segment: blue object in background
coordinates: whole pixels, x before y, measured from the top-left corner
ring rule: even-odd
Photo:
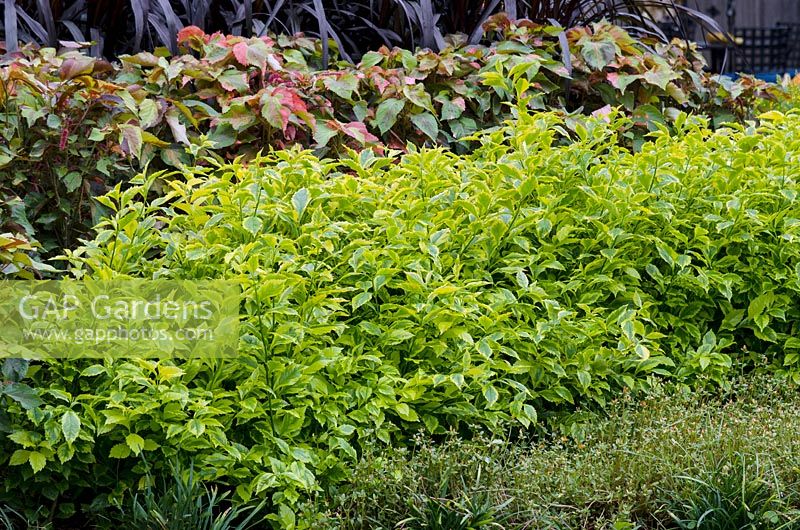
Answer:
[[[800,74],[800,70],[791,70],[786,72],[761,72],[752,74],[755,78],[769,82],[775,82],[778,77],[783,77],[786,73],[793,77],[796,75]],[[726,73],[725,75],[730,77],[734,80],[739,77],[739,73]],[[746,74],[748,72],[742,72]]]

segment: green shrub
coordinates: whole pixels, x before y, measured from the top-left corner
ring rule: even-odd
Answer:
[[[614,113],[589,119],[552,113],[528,116],[518,107],[519,120],[474,138],[481,146],[464,157],[439,149],[412,149],[398,161],[366,150],[332,161],[295,149],[257,158],[144,177],[131,190],[118,188],[99,200],[114,214],[99,225],[97,238],[67,256],[76,276],[115,277],[231,278],[243,286],[241,357],[236,362],[114,360],[53,362],[37,365],[26,381],[39,390],[44,404],[27,413],[14,403],[8,408],[13,434],[3,441],[4,494],[34,500],[38,494],[70,504],[116,502],[138,486],[140,477],[174,457],[193,460],[200,478],[234,489],[242,499],[271,494],[276,519],[290,527],[299,501],[346,478],[360,451],[378,444],[403,443],[420,428],[431,434],[533,428],[539,416],[564,420],[575,405],[600,406],[627,389],[646,389],[660,376],[695,386],[726,385],[731,374],[743,369],[769,369],[800,381],[797,334],[800,263],[797,181],[800,147],[800,113],[764,115],[760,126],[737,126],[712,132],[700,117],[677,116],[674,135],[661,129],[636,154],[620,146],[620,135],[630,130],[630,120]],[[80,429],[66,440],[61,419],[78,417]]]
[[[37,243],[29,241],[26,237],[20,234],[0,233],[0,280],[4,280],[16,278],[23,279],[33,279],[37,277],[43,272],[50,272],[54,270],[51,266],[44,264],[38,259],[37,254],[39,247]]]
[[[747,118],[755,101],[769,93],[767,85],[749,78],[733,81],[703,73],[704,59],[692,44],[637,41],[621,29],[606,23],[568,30],[560,42],[561,29],[494,17],[485,27],[498,42],[487,46],[468,46],[465,39],[453,35],[441,53],[383,48],[365,55],[357,67],[342,61],[323,71],[321,41],[301,37],[249,38],[205,34],[192,26],[179,33],[180,54],[172,57],[146,52],[121,58],[121,66],[90,58],[70,48],[58,55],[54,49],[26,50],[0,63],[0,170],[0,193],[23,200],[14,217],[3,212],[0,226],[16,221],[48,251],[72,247],[105,212],[90,198],[107,185],[127,180],[140,169],[192,165],[211,153],[221,160],[298,143],[334,157],[348,148],[406,149],[406,143],[450,146],[461,152],[475,145],[459,139],[481,128],[496,126],[511,115],[509,105],[522,95],[532,107],[607,112],[606,105],[619,106],[636,119],[629,141],[641,142],[642,132],[670,122],[683,109],[712,115],[717,122]],[[571,61],[564,61],[562,44],[569,48]]]

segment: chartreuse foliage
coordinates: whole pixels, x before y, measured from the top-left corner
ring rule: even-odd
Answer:
[[[450,430],[532,428],[543,414],[569,410],[573,404],[602,404],[625,389],[646,389],[658,375],[694,385],[722,384],[742,366],[768,367],[800,381],[797,298],[800,290],[800,213],[796,177],[800,163],[800,113],[764,115],[760,126],[733,126],[712,133],[704,119],[679,114],[673,133],[658,130],[637,154],[618,146],[630,120],[613,112],[604,118],[566,117],[552,113],[530,116],[521,111],[517,122],[473,138],[481,146],[470,156],[432,149],[412,150],[398,160],[365,150],[331,162],[300,150],[278,151],[245,164],[240,161],[141,178],[135,188],[113,191],[100,200],[114,214],[98,226],[98,237],[68,255],[74,274],[104,279],[126,276],[239,280],[243,289],[240,358],[226,362],[106,360],[97,364],[68,361],[35,366],[24,382],[38,389],[43,403],[27,411],[11,401],[8,423],[12,433],[3,440],[4,497],[58,499],[63,510],[99,494],[98,506],[132,493],[151,469],[163,469],[171,458],[192,462],[199,477],[232,488],[240,498],[271,496],[273,518],[286,528],[301,523],[293,511],[303,498],[346,478],[361,449],[403,441],[420,429],[435,435]]]
[[[0,279],[20,278],[25,279],[33,279],[36,275],[38,270],[51,270],[52,268],[42,263],[31,255],[37,250],[38,245],[29,241],[26,237],[20,234],[4,233],[0,233]]]

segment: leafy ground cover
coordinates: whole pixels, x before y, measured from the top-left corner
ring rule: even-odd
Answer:
[[[207,155],[223,160],[298,143],[334,157],[350,148],[406,149],[407,144],[449,146],[460,153],[474,146],[461,138],[509,119],[513,103],[524,97],[532,108],[607,112],[607,105],[618,106],[634,119],[625,142],[640,144],[643,133],[671,121],[683,110],[711,116],[717,124],[751,118],[760,101],[776,96],[775,88],[749,77],[735,81],[703,72],[704,61],[693,44],[635,40],[619,27],[604,23],[567,30],[522,21],[514,24],[499,15],[485,24],[492,45],[468,45],[465,37],[451,36],[440,53],[385,48],[365,54],[358,66],[339,61],[322,70],[324,50],[321,41],[302,37],[250,38],[206,34],[192,26],[179,33],[179,53],[172,56],[164,50],[122,57],[118,65],[89,57],[75,49],[27,48],[0,62],[0,193],[3,197],[0,219],[3,230],[38,240],[47,254],[73,247],[106,212],[90,198],[105,191],[107,185],[127,181],[140,170],[201,164]]]
[[[724,388],[740,370],[769,371],[789,381],[800,381],[797,294],[800,289],[799,211],[796,177],[800,163],[800,113],[769,112],[753,123],[712,130],[704,118],[677,114],[672,130],[660,128],[635,153],[621,144],[633,121],[617,111],[590,117],[552,113],[527,115],[523,100],[512,123],[473,136],[473,153],[410,147],[407,153],[348,152],[336,160],[319,158],[305,150],[278,151],[246,163],[208,160],[205,166],[140,177],[131,188],[118,187],[99,200],[112,214],[98,226],[97,237],[65,256],[74,276],[115,277],[231,278],[243,287],[241,357],[237,362],[104,360],[17,364],[7,370],[2,421],[2,500],[18,509],[50,505],[59,517],[80,519],[122,503],[175,463],[227,492],[240,503],[265,498],[270,519],[279,528],[315,527],[319,522],[304,516],[303,506],[350,479],[361,454],[412,443],[414,434],[474,436],[480,429],[527,438],[541,426],[560,426],[573,436],[588,436],[576,408],[601,408],[622,394],[648,391],[662,378],[697,388]]]
[[[329,518],[320,528],[353,529],[429,528],[434,529],[554,529],[600,528],[609,529],[792,529],[800,527],[799,399],[796,389],[779,380],[762,377],[737,378],[728,392],[711,394],[658,386],[643,397],[627,393],[610,403],[604,413],[586,418],[579,438],[552,438],[531,445],[519,440],[509,440],[487,433],[471,442],[452,437],[440,442],[421,435],[411,447],[382,450],[365,456],[357,467],[351,484],[317,504]]]

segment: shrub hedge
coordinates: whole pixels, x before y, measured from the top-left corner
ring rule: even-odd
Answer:
[[[800,112],[763,114],[760,125],[730,126],[713,132],[703,118],[677,115],[673,133],[662,127],[635,153],[620,146],[620,136],[630,130],[632,120],[616,112],[589,118],[552,113],[528,115],[520,105],[516,122],[471,137],[478,146],[471,155],[413,147],[399,159],[365,150],[332,161],[295,148],[259,157],[140,177],[131,189],[116,188],[99,200],[113,214],[98,226],[97,237],[66,256],[75,277],[236,278],[243,287],[241,356],[236,362],[115,360],[50,362],[14,368],[16,383],[36,390],[18,399],[9,394],[0,429],[10,432],[0,440],[0,500],[55,505],[62,517],[115,503],[142,485],[149,470],[163,470],[171,459],[192,460],[199,477],[232,489],[241,500],[269,495],[276,525],[301,527],[293,511],[302,500],[347,478],[361,450],[381,444],[402,444],[420,428],[435,436],[454,429],[466,435],[476,428],[511,429],[524,436],[544,415],[556,419],[577,405],[602,405],[625,389],[647,389],[658,377],[696,386],[727,384],[730,372],[755,368],[773,371],[799,382],[800,207],[796,177],[800,163]]]
[[[461,36],[448,37],[448,46],[439,53],[384,48],[366,54],[357,66],[340,61],[323,71],[321,41],[301,37],[249,38],[205,34],[195,27],[184,28],[179,35],[180,54],[172,57],[164,50],[121,57],[121,65],[91,58],[74,49],[25,49],[0,63],[0,196],[18,206],[0,208],[0,225],[38,239],[48,252],[73,246],[102,216],[103,210],[91,198],[115,182],[126,181],[140,170],[193,165],[210,153],[222,160],[298,143],[333,157],[349,148],[406,149],[406,143],[450,146],[461,152],[471,147],[463,138],[479,129],[495,126],[510,116],[511,103],[524,96],[532,108],[579,109],[587,113],[618,105],[635,119],[628,142],[641,140],[642,132],[672,120],[680,110],[705,113],[718,122],[751,118],[754,105],[775,90],[749,77],[735,81],[703,73],[704,62],[694,45],[635,40],[619,27],[604,23],[567,30],[519,21],[516,25],[497,15],[485,27],[497,42],[487,46],[469,46]]]

